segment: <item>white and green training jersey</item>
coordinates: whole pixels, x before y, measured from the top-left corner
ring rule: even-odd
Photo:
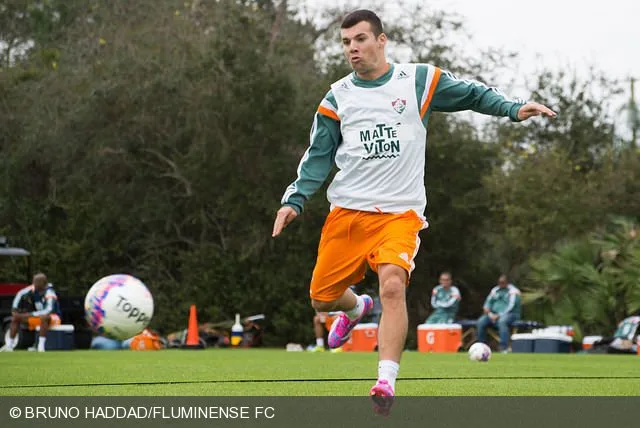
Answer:
[[[338,171],[326,193],[331,206],[371,212],[399,213],[413,210],[422,217],[426,206],[426,190],[424,184],[427,125],[431,111],[452,112],[470,110],[490,115],[508,117],[517,122],[517,113],[524,101],[509,100],[497,90],[475,81],[461,80],[450,73],[428,64],[391,64],[389,71],[375,81],[360,80],[354,72],[335,82],[318,107],[311,130],[310,145],[299,164],[297,178],[287,189],[282,199],[282,204],[291,206],[301,213],[306,202],[320,187],[336,164]]]
[[[458,310],[460,299],[461,301],[461,294],[458,288],[453,285],[447,288],[440,284],[432,290],[431,305],[434,310],[445,313],[449,313],[453,316],[455,316]]]

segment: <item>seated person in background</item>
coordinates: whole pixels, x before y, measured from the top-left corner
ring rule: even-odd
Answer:
[[[6,352],[14,349],[18,341],[17,335],[21,324],[26,323],[30,329],[34,329],[39,325],[40,331],[37,346],[37,352],[44,352],[47,332],[50,326],[60,325],[61,321],[59,316],[58,299],[52,284],[48,283],[46,275],[43,273],[34,274],[32,285],[25,287],[17,293],[13,301],[12,308],[12,317],[10,327],[10,334],[6,344],[1,350]]]
[[[92,340],[90,347],[91,349],[100,350],[111,350],[130,349],[130,343],[132,339],[123,340],[119,340],[108,338],[104,336],[95,336]]]
[[[334,321],[340,314],[340,310],[336,312],[316,312],[313,319],[313,324],[316,341],[316,346],[308,346],[307,350],[311,352],[325,352],[325,339],[324,341],[325,329],[329,332]],[[331,349],[331,352],[342,352],[342,347]],[[358,288],[354,285],[348,287],[355,293]]]
[[[440,276],[438,285],[433,289],[431,299],[431,305],[434,310],[424,323],[429,324],[444,324],[453,323],[459,307],[459,303],[461,299],[461,295],[457,287],[452,285],[452,277],[450,272],[443,272]]]
[[[100,350],[158,350],[166,347],[166,340],[162,339],[157,332],[154,331],[149,328],[145,328],[141,333],[125,340],[119,340],[113,339],[103,336],[95,336],[92,340],[91,345],[91,349]]]
[[[637,344],[638,334],[640,334],[640,315],[638,316],[629,316],[619,323],[612,339],[608,346],[608,353],[630,353],[637,354]]]
[[[499,277],[498,285],[493,288],[486,299],[483,307],[484,315],[479,318],[477,322],[477,335],[478,341],[487,343],[487,327],[493,326],[498,328],[500,339],[499,347],[501,352],[507,352],[509,347],[510,333],[510,326],[521,318],[521,295],[520,290],[508,281],[508,277],[504,274]]]
[[[309,348],[309,351],[314,352],[325,352],[325,339],[324,341],[325,327],[328,332],[332,324],[336,317],[340,313],[317,312],[314,317],[313,320],[314,331],[316,340],[316,346]]]

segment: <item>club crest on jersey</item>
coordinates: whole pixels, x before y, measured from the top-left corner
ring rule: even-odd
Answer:
[[[395,101],[391,101],[392,106],[397,113],[402,114],[406,107],[406,100],[397,98]]]

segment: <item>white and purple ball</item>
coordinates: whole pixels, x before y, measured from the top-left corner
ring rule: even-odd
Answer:
[[[153,315],[154,307],[152,296],[145,284],[135,277],[124,274],[105,276],[97,281],[89,290],[85,299],[85,314],[88,324],[95,333],[117,340],[126,340],[138,334],[147,327]]]
[[[470,361],[486,362],[490,359],[491,355],[491,350],[489,346],[481,342],[477,342],[472,345],[469,349],[468,353]]]

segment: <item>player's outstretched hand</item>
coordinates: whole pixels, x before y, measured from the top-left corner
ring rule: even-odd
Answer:
[[[540,116],[544,116],[552,118],[558,116],[555,112],[543,105],[535,102],[529,102],[521,107],[518,112],[518,120],[525,120],[531,117]]]
[[[296,218],[298,214],[292,207],[288,206],[283,206],[278,210],[274,224],[273,228],[272,237],[278,236],[282,231],[292,220]]]

